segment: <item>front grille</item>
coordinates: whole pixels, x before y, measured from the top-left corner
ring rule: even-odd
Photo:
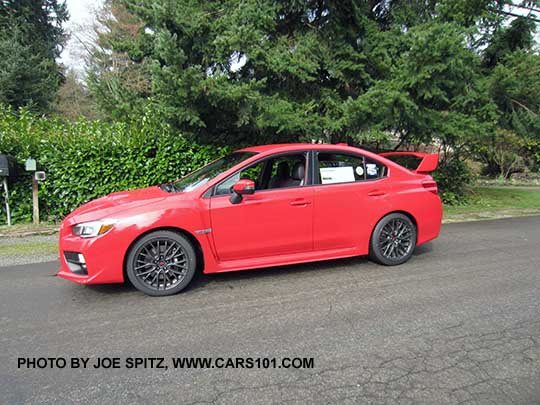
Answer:
[[[66,261],[71,272],[78,275],[86,275],[88,274],[87,270],[86,261],[83,254],[78,252],[71,252],[67,251],[63,253]]]

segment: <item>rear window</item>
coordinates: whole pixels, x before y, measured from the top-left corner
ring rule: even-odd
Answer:
[[[391,156],[386,156],[384,157],[410,170],[415,170],[419,165],[422,160],[423,159],[412,155],[393,155]]]

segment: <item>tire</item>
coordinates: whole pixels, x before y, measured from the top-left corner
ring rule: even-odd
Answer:
[[[196,270],[196,253],[190,241],[181,234],[170,231],[156,231],[146,235],[137,241],[130,249],[126,261],[126,272],[129,280],[140,291],[151,296],[166,296],[175,294],[181,291],[191,282]]]
[[[369,255],[372,260],[384,265],[398,265],[403,263],[410,259],[416,246],[417,234],[416,227],[409,217],[403,214],[397,213],[392,213],[381,219],[376,226],[373,231],[370,242],[370,251]]]

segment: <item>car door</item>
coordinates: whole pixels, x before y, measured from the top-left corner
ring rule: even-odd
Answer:
[[[263,159],[236,173],[217,186],[210,202],[210,211],[213,241],[219,260],[225,261],[299,253],[311,251],[313,247],[312,221],[313,217],[313,189],[307,186],[307,152],[278,155]],[[251,195],[244,195],[240,203],[234,205],[230,200],[230,186],[240,179],[249,178],[256,182],[256,192]],[[281,182],[275,179],[277,168],[285,160],[284,156],[292,161],[297,158],[296,166],[303,165],[302,178],[293,178],[296,173],[289,172],[290,179],[285,178],[284,170],[280,170],[283,178]]]
[[[390,188],[385,166],[373,160],[360,155],[338,151],[318,151],[314,157],[314,250],[322,250],[352,248],[360,248],[364,250],[368,243],[374,223],[389,206],[388,199]]]

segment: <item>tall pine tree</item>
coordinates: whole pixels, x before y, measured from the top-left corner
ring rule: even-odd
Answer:
[[[66,4],[59,0],[5,0],[0,3],[0,102],[7,104],[16,109],[25,106],[42,113],[48,112],[62,79],[61,68],[57,62],[65,40],[65,34],[61,24],[68,19]]]
[[[110,4],[124,6],[138,24],[128,33],[116,29],[119,19],[111,17],[104,55],[122,54],[126,59],[120,70],[143,71],[147,86],[140,92],[119,75],[107,82],[107,76],[116,66],[105,63],[99,70],[105,73],[97,77],[97,88],[114,90],[119,100],[126,96],[152,103],[175,128],[200,140],[218,143],[259,143],[319,139],[328,141],[349,140],[365,144],[394,137],[400,145],[438,142],[454,152],[468,144],[470,135],[490,132],[497,124],[496,111],[484,79],[492,68],[487,61],[492,59],[496,65],[505,54],[495,42],[504,42],[511,37],[502,34],[508,21],[508,0],[303,0],[280,1],[252,0],[201,1],[139,0],[109,0]],[[138,108],[139,102],[109,103],[111,111],[129,112],[130,104]],[[535,25],[534,19],[520,28],[524,40]]]

